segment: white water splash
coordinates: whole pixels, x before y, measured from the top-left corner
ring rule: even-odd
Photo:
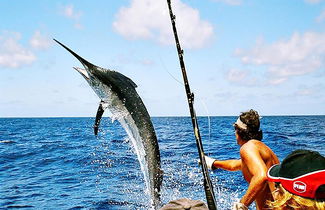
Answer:
[[[179,160],[180,162],[176,164],[172,164],[171,162],[163,162],[164,175],[164,179],[162,191],[162,200],[165,204],[172,200],[183,198],[206,201],[203,185],[202,175],[200,167],[194,167],[190,165],[188,161],[190,157],[185,155]],[[226,182],[221,182],[217,176],[212,174],[210,175],[214,188],[215,196],[218,209],[231,209],[232,203],[236,201],[241,196],[242,192],[240,190],[234,191],[227,187],[235,185],[234,180],[232,180],[230,176]],[[180,171],[180,166],[182,167]]]
[[[116,120],[118,120],[126,132],[132,144],[131,146],[132,146],[138,159],[142,173],[143,173],[146,186],[145,194],[149,195],[150,197],[150,187],[149,174],[148,167],[147,163],[145,159],[146,154],[143,143],[142,142],[141,136],[139,135],[139,131],[134,121],[131,116],[128,112],[123,106],[123,108],[119,107],[119,111],[113,108],[109,108],[112,114],[112,123]],[[151,206],[150,204],[151,207],[153,203],[153,199],[151,196]],[[123,111],[120,110],[124,108],[125,110]]]

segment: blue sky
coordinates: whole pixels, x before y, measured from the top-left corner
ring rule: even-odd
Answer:
[[[89,61],[99,66],[119,71],[132,79],[138,86],[137,90],[146,105],[151,116],[188,116],[188,108],[184,88],[181,83],[182,78],[175,47],[165,0],[73,1],[60,1],[44,0],[16,1],[2,0],[0,6],[0,117],[50,117],[73,116],[95,116],[99,99],[81,76],[72,67],[81,66],[77,60],[51,39],[55,38]],[[236,115],[251,108],[256,109],[262,115],[288,115],[325,114],[324,106],[325,102],[325,0],[172,0],[181,42],[185,52],[184,57],[191,88],[197,98],[195,104],[198,115]]]

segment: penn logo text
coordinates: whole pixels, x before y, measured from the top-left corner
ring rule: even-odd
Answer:
[[[297,181],[293,183],[293,189],[297,192],[302,193],[306,191],[306,187],[307,187],[305,183],[300,181]]]

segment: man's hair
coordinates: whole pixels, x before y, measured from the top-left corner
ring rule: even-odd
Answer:
[[[261,140],[262,140],[263,137],[262,130],[260,130],[260,122],[258,112],[252,109],[246,112],[242,112],[240,116],[239,117],[240,121],[244,123],[247,127],[247,129],[244,129],[235,124],[236,125],[234,125],[238,135],[244,140],[247,141],[252,139]]]
[[[272,191],[273,197],[277,198],[273,201],[266,201],[267,205],[272,209],[276,210],[279,209],[309,209],[314,210],[321,209],[325,209],[325,200],[317,200],[306,198],[296,195],[293,194],[284,189],[280,183],[277,188],[273,193]]]

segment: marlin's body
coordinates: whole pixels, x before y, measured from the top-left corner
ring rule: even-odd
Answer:
[[[144,158],[144,166],[142,169],[145,175],[145,179],[149,184],[148,188],[152,199],[152,203],[156,209],[160,202],[160,189],[162,181],[162,173],[160,167],[160,156],[157,138],[149,115],[144,104],[135,89],[137,86],[131,79],[118,72],[96,66],[90,63],[56,40],[55,41],[57,42],[77,58],[81,62],[85,69],[75,68],[86,80],[101,100],[97,113],[94,128],[95,136],[97,133],[101,118],[106,108],[116,117],[127,132],[130,138],[134,139],[135,143],[139,146],[137,153],[138,157],[140,156]]]

